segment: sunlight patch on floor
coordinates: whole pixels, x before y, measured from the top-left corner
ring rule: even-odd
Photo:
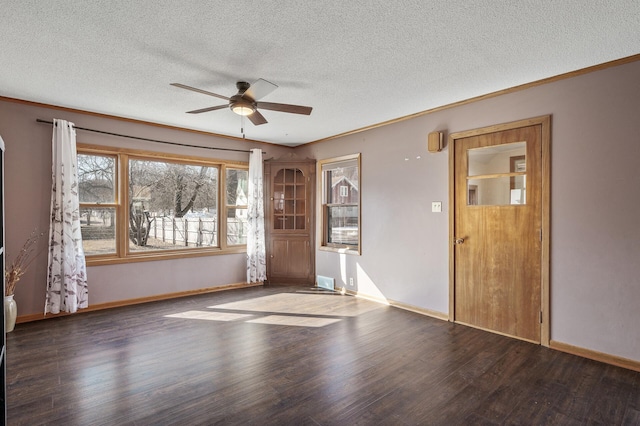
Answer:
[[[217,305],[209,306],[210,309],[222,309],[278,313],[291,314],[318,315],[329,315],[354,317],[379,308],[379,306],[371,304],[358,304],[356,299],[346,296],[344,297],[331,294],[285,293],[281,293]],[[354,303],[356,309],[354,313]]]
[[[297,326],[304,327],[322,327],[341,321],[339,318],[320,318],[296,316],[272,315],[254,319],[245,322],[251,323],[275,325]]]
[[[357,299],[347,296],[341,296],[330,293],[319,293],[306,291],[291,293],[280,293],[227,303],[204,307],[200,310],[192,310],[165,315],[168,318],[201,320],[227,322],[236,321],[257,324],[279,325],[305,327],[322,327],[336,323],[344,319],[357,316],[379,308],[378,304],[363,303]]]
[[[194,319],[226,322],[231,321],[235,321],[241,319],[245,319],[248,317],[253,317],[253,315],[249,314],[229,313],[225,312],[203,311],[197,311],[193,310],[189,311],[167,315],[164,317],[173,318]]]

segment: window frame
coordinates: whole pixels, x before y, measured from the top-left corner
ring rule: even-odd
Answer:
[[[317,191],[318,195],[317,212],[317,217],[320,223],[317,229],[318,250],[358,255],[361,255],[362,243],[362,199],[361,184],[362,180],[361,171],[361,153],[347,155],[320,160],[317,163],[317,170],[316,175],[318,176]],[[347,162],[352,162],[354,159],[358,170],[358,196],[357,205],[358,213],[357,217],[358,233],[358,239],[357,246],[345,244],[332,243],[328,241],[329,237],[328,209],[332,206],[357,206],[352,203],[343,204],[327,203],[327,190],[324,171],[332,165]]]
[[[88,209],[102,210],[105,209],[115,209],[115,222],[116,222],[114,239],[115,249],[114,253],[104,253],[89,256],[93,256],[103,258],[109,257],[110,258],[119,254],[118,237],[118,226],[120,219],[118,209],[120,203],[119,196],[120,191],[119,190],[120,181],[119,172],[119,164],[117,155],[109,153],[99,152],[101,153],[95,152],[90,153],[82,151],[78,148],[77,155],[90,155],[113,158],[114,162],[113,189],[113,202],[108,203],[98,202],[79,202],[79,210]]]
[[[227,186],[227,172],[229,169],[236,170],[246,170],[247,174],[247,193],[245,194],[247,197],[247,204],[248,202],[248,167],[239,167],[235,165],[226,164],[221,171],[225,174],[224,179],[224,197],[225,229],[224,240],[227,247],[246,247],[246,243],[244,244],[229,244],[228,241],[229,236],[228,233],[228,224],[227,222],[229,209],[244,210],[248,213],[248,204],[238,205],[230,205],[227,195],[228,195]]]
[[[246,244],[236,245],[227,245],[227,212],[226,169],[229,168],[248,171],[248,162],[243,162],[138,150],[93,145],[77,143],[77,154],[111,156],[116,159],[114,179],[116,183],[115,204],[93,203],[80,203],[80,207],[98,205],[103,208],[113,206],[116,210],[116,253],[85,254],[87,266],[91,266],[185,258],[240,253],[246,253]],[[217,197],[216,203],[218,212],[216,216],[218,233],[216,247],[193,247],[140,252],[130,252],[129,247],[129,191],[128,187],[129,177],[129,159],[156,161],[163,161],[181,164],[214,167],[218,168]]]

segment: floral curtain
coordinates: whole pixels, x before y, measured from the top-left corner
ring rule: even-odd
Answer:
[[[250,154],[249,169],[248,196],[248,222],[247,245],[247,282],[251,283],[258,282],[263,282],[266,278],[265,224],[264,219],[263,178],[263,162],[261,149],[252,149]]]
[[[88,308],[88,292],[86,274],[86,266],[81,236],[78,187],[76,145],[76,137],[74,124],[63,120],[55,119],[53,127],[52,150],[52,175],[51,220],[49,238],[48,272],[45,313],[75,312],[80,308]]]

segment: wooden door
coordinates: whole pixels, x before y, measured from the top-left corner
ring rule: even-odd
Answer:
[[[314,267],[313,238],[314,234],[312,217],[315,162],[311,161],[293,161],[270,160],[265,163],[265,180],[269,183],[267,191],[266,214],[267,282],[271,284],[281,283],[286,284],[312,285],[315,281],[314,275],[315,271]]]
[[[543,219],[542,208],[543,195],[542,186],[542,125],[532,125],[453,139],[454,159],[454,320],[458,322],[537,343],[541,342],[542,296],[541,288]]]

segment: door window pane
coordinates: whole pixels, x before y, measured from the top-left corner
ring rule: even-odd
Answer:
[[[526,204],[526,190],[524,184],[525,180],[525,176],[519,176],[516,182],[516,187],[512,188],[511,177],[501,177],[478,179],[468,179],[468,205],[517,205]]]
[[[468,167],[467,190],[467,205],[521,205],[526,204],[526,142],[511,143],[470,149],[467,151]]]
[[[526,172],[526,142],[511,143],[470,149],[467,151],[468,157],[468,176],[473,176],[508,173],[515,172],[513,169],[514,165],[511,161],[511,157],[518,157],[519,161],[517,162],[518,172]]]

